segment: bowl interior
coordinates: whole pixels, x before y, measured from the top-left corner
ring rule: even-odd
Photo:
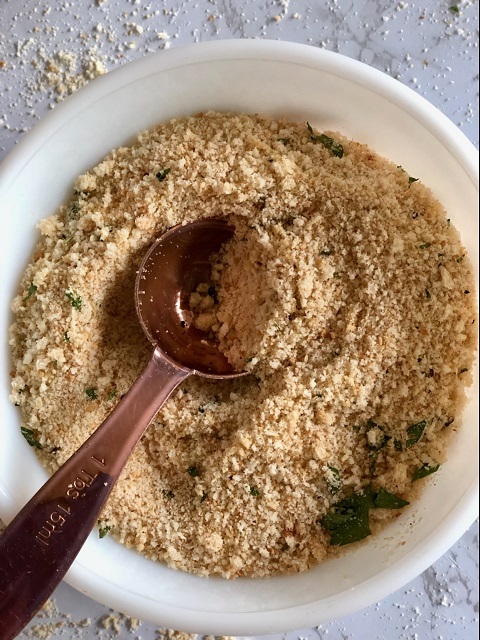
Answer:
[[[8,310],[24,266],[28,263],[36,239],[35,222],[52,213],[71,191],[74,178],[101,160],[112,148],[130,143],[136,132],[171,117],[211,110],[266,113],[312,123],[317,129],[332,129],[370,145],[423,181],[446,208],[475,264],[478,289],[478,189],[475,177],[477,154],[466,138],[438,111],[401,84],[366,66],[343,57],[302,45],[263,41],[231,41],[197,45],[153,55],[100,78],[64,102],[29,134],[3,165],[0,172],[0,249],[3,283],[0,293],[1,306],[0,429],[0,517],[8,521],[48,476],[19,432],[20,414],[8,403],[10,359],[6,334],[12,318]],[[370,604],[411,580],[450,547],[476,517],[478,409],[472,400],[464,413],[464,424],[453,444],[448,461],[432,479],[419,502],[385,530],[383,534],[342,558],[328,561],[303,574],[259,580],[204,579],[173,570],[147,560],[107,538],[100,540],[92,534],[66,578],[70,583],[97,600],[133,615],[162,625],[197,633],[249,635],[284,631],[320,623]],[[478,370],[471,396],[478,394]]]

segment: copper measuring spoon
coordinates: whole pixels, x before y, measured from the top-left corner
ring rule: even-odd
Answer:
[[[210,273],[209,256],[232,237],[234,230],[226,221],[210,218],[170,229],[149,248],[138,270],[135,286],[135,304],[140,324],[154,348],[152,357],[137,380],[113,411],[84,444],[57,471],[21,510],[0,537],[0,637],[4,640],[13,639],[29,621],[63,578],[95,524],[101,510],[129,456],[156,413],[179,384],[193,374],[216,380],[224,380],[245,375],[234,370],[215,344],[193,326],[188,297],[201,282],[209,281]]]

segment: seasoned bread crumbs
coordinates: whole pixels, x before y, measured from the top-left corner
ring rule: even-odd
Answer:
[[[319,132],[306,124],[255,116],[210,113],[175,119],[140,134],[135,145],[114,150],[97,166],[77,179],[72,199],[40,224],[41,238],[14,301],[12,401],[21,406],[25,425],[42,463],[52,472],[84,442],[126,393],[150,357],[151,348],[136,319],[133,294],[137,266],[149,245],[170,226],[212,216],[229,218],[236,227],[235,236],[213,260],[212,281],[191,296],[199,327],[214,334],[233,365],[252,374],[242,379],[216,382],[193,377],[184,382],[159,412],[128,463],[101,516],[103,529],[122,543],[172,567],[204,575],[261,576],[306,570],[351,539],[337,528],[351,510],[366,517],[353,540],[376,531],[414,499],[425,480],[445,460],[449,440],[459,425],[475,350],[476,320],[472,267],[456,231],[426,185],[363,145],[333,132]]]

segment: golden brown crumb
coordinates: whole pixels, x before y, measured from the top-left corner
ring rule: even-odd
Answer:
[[[237,367],[251,370],[252,376],[218,383],[191,377],[177,390],[152,422],[116,486],[102,516],[116,539],[148,556],[189,572],[227,576],[257,576],[305,570],[331,553],[329,534],[318,522],[335,502],[371,484],[412,500],[421,482],[412,483],[412,474],[420,465],[443,463],[451,433],[458,425],[475,349],[473,270],[457,233],[428,189],[363,145],[329,133],[344,146],[343,158],[336,157],[301,124],[255,116],[208,113],[197,117],[175,119],[139,135],[136,145],[112,151],[99,165],[76,181],[74,198],[57,213],[39,224],[42,235],[34,261],[27,269],[12,307],[17,318],[10,334],[16,371],[12,383],[12,400],[21,405],[26,424],[41,444],[40,459],[51,472],[66,460],[107,415],[132,384],[150,356],[150,346],[137,321],[133,301],[134,274],[146,249],[167,227],[209,216],[227,216],[236,224],[236,237],[218,258],[212,276],[219,300],[202,291],[190,303],[203,306],[205,328],[216,332],[226,354]],[[419,442],[407,447],[408,428],[426,420]],[[373,530],[397,511],[372,509]]]

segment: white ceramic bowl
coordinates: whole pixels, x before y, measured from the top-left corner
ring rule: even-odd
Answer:
[[[207,43],[163,52],[125,66],[96,80],[67,100],[33,129],[3,164],[0,171],[1,344],[0,395],[0,516],[8,522],[47,477],[19,430],[20,414],[8,402],[10,366],[6,335],[11,318],[7,310],[36,239],[35,222],[53,212],[71,190],[74,177],[96,164],[112,148],[130,142],[137,131],[172,117],[211,109],[244,112],[261,112],[309,122],[320,129],[335,129],[372,147],[430,186],[459,230],[478,271],[477,155],[473,146],[447,118],[408,88],[374,69],[340,55],[297,44],[246,40]],[[147,560],[110,539],[91,535],[66,578],[71,585],[101,602],[129,614],[168,627],[196,633],[250,635],[285,631],[310,626],[348,614],[374,602],[407,583],[442,555],[469,527],[477,515],[478,468],[477,464],[478,412],[472,400],[464,413],[465,423],[453,445],[447,462],[430,481],[420,501],[386,529],[383,534],[340,559],[329,560],[304,574],[255,580],[206,579],[173,570]],[[471,395],[478,393],[478,374]]]

